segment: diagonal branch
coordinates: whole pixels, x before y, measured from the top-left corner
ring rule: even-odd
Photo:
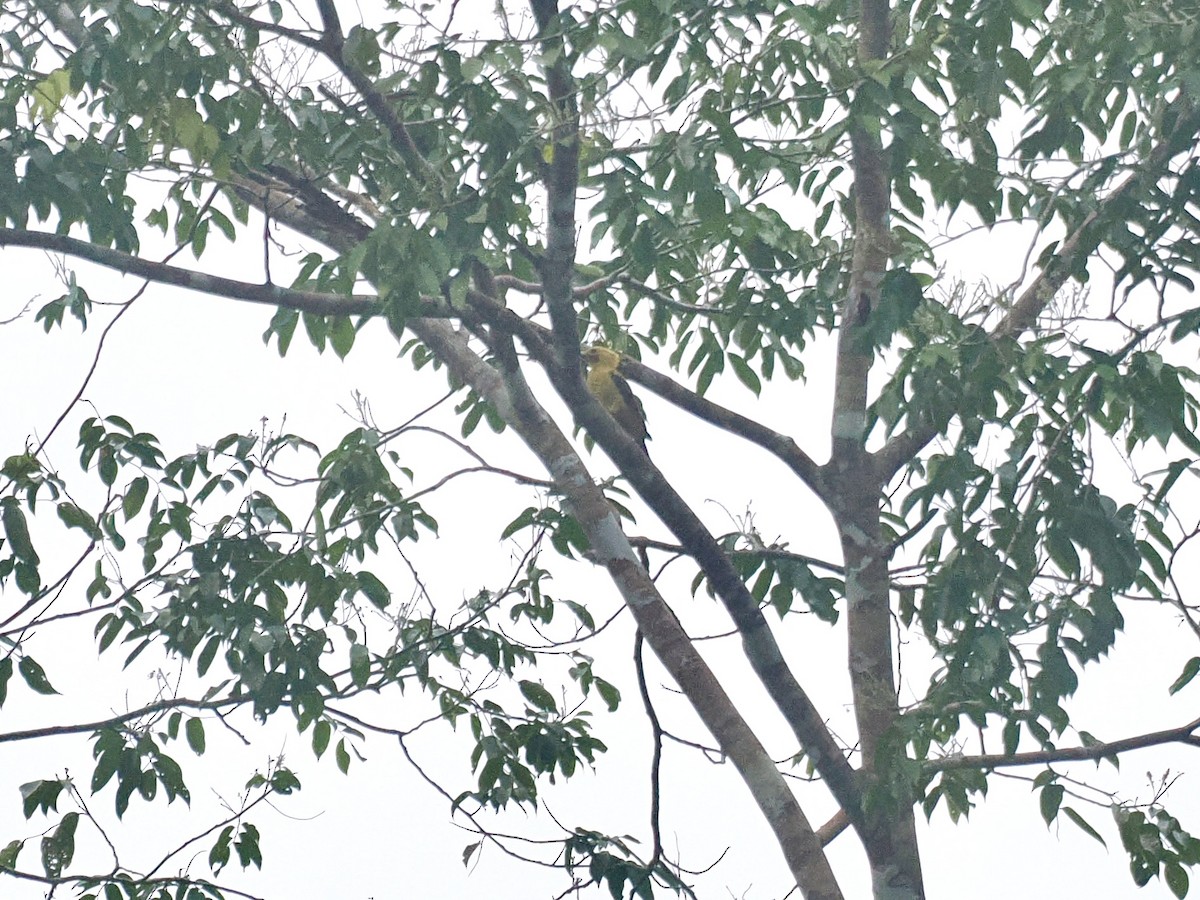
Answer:
[[[489,400],[538,455],[573,508],[655,652],[717,738],[725,735],[728,753],[772,826],[799,885],[815,885],[805,896],[832,900],[841,896],[818,840],[778,770],[659,594],[619,528],[609,504],[572,448],[530,392],[515,365],[502,376],[470,350],[465,334],[441,319],[408,319],[407,326],[460,379]],[[653,496],[663,489],[685,513],[691,525],[689,546],[695,545],[697,533],[705,551],[702,564],[720,596],[730,598],[749,655],[808,754],[839,803],[856,819],[862,806],[854,771],[786,664],[761,611],[716,542],[659,473],[584,389],[582,421],[615,459],[611,441],[628,441],[627,452],[637,454],[636,471],[653,470],[653,492],[643,480],[638,491]],[[289,205],[277,214],[281,221],[303,234],[307,225],[335,238],[333,249],[344,252],[362,238],[362,226],[353,216],[339,211],[339,221],[310,221],[303,205]],[[532,338],[525,345],[538,356],[551,354],[542,329],[533,327],[478,290],[469,292],[473,311],[491,310],[500,331]],[[554,376],[563,372],[553,361],[540,359]],[[346,230],[341,242],[335,240],[339,226]],[[559,393],[571,394],[559,378]],[[574,378],[583,387],[577,369]]]
[[[823,718],[792,672],[763,613],[724,550],[663,474],[590,394],[572,398],[563,378],[552,371],[551,376],[578,420],[615,463],[637,492],[674,534],[698,564],[741,635],[744,651],[752,667],[837,802],[846,809],[855,825],[861,822],[862,801],[857,778],[843,751],[826,726]]]
[[[1035,326],[1037,318],[1077,268],[1077,263],[1095,251],[1106,235],[1104,228],[1107,211],[1118,206],[1136,192],[1147,186],[1180,150],[1181,143],[1190,143],[1200,130],[1200,110],[1182,94],[1169,107],[1178,117],[1175,127],[1148,155],[1140,168],[1128,176],[1102,200],[1076,227],[1034,280],[1021,295],[993,332],[994,337],[1014,337]]]
[[[763,448],[782,461],[823,501],[828,503],[829,490],[819,465],[790,437],[711,401],[678,383],[666,375],[649,368],[634,360],[624,358],[621,364],[621,372],[632,380],[644,386],[674,405],[723,430],[739,436]]]
[[[1079,222],[993,330],[992,338],[1014,337],[1036,326],[1036,320],[1084,259],[1100,245],[1106,236],[1106,228],[1115,217],[1109,217],[1109,211],[1128,201],[1131,196],[1147,188],[1176,154],[1200,133],[1200,108],[1182,95],[1170,105],[1177,117],[1175,127],[1151,151],[1140,166],[1097,203],[1094,209]],[[943,430],[951,419],[938,423],[924,423],[908,429],[890,440],[875,455],[876,470],[885,483]]]
[[[790,437],[707,399],[675,381],[668,376],[627,357],[621,360],[621,373],[665,399],[670,403],[721,429],[738,436],[765,449],[785,464],[827,505],[831,495],[821,467]],[[482,318],[521,338],[535,358],[548,368],[556,364],[551,349],[553,335],[551,331],[538,323],[525,319],[482,292],[469,290],[468,298]],[[511,286],[517,280],[504,276],[493,279],[498,286]],[[541,292],[541,285],[521,281],[521,286],[535,292]],[[583,402],[583,392],[579,391],[579,402]]]
[[[370,78],[347,60],[344,53],[344,38],[334,0],[317,0],[318,9],[322,19],[323,35],[320,44],[327,57],[334,63],[342,74],[359,93],[368,108],[386,128],[393,144],[418,176],[431,185],[442,185],[441,177],[420,151],[406,125],[388,100],[378,89]]]
[[[773,830],[793,874],[805,897],[811,900],[833,900],[842,896],[815,832],[769,755],[690,639],[637,558],[612,509],[574,449],[526,385],[522,373],[514,366],[502,374],[483,362],[467,345],[465,335],[441,320],[410,321],[410,327],[450,369],[453,374],[488,399],[552,473],[563,496],[590,541],[595,559],[607,569],[647,642],[739,772]]]

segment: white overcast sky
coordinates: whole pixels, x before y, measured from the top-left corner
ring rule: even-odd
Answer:
[[[240,721],[251,747],[208,720],[209,753],[197,761],[181,742],[173,747],[194,790],[192,810],[135,801],[113,838],[135,851],[129,862],[147,869],[162,851],[220,817],[219,797],[234,795],[248,774],[282,752],[303,781],[303,791],[252,817],[263,833],[264,871],[245,876],[227,869],[227,883],[267,898],[548,898],[564,884],[488,848],[469,870],[460,863],[463,846],[475,839],[449,822],[448,803],[425,784],[387,738],[373,738],[362,748],[368,758],[342,777],[329,756],[318,764],[283,716],[265,729]],[[229,433],[285,428],[315,440],[327,451],[352,426],[353,392],[365,393],[381,426],[400,423],[444,393],[444,377],[428,371],[414,374],[381,324],[368,326],[348,360],[314,353],[299,331],[286,360],[260,341],[272,313],[266,309],[153,286],[114,329],[82,403],[47,448],[50,460],[72,482],[78,424],[88,414],[120,415],[159,437],[169,458]],[[1107,811],[1075,802],[1109,840],[1108,851],[1065,821],[1047,830],[1027,782],[995,777],[989,797],[967,821],[954,826],[941,807],[921,836],[929,898],[1170,898],[1161,881],[1137,891]],[[778,463],[649,396],[652,456],[715,531],[727,531],[749,509],[767,539],[782,535],[797,552],[838,559],[829,521]],[[690,868],[714,867],[697,881],[702,897],[780,900],[790,889],[780,855],[731,766],[709,763],[697,753],[668,743],[664,763],[664,843]],[[93,326],[82,336],[73,321],[47,337],[32,312],[62,291],[42,253],[0,250],[6,280],[0,298],[0,321],[23,315],[0,328],[0,455],[5,458],[45,433],[82,382],[108,311],[96,309]],[[1081,726],[1104,740],[1181,724],[1180,711],[1166,705],[1166,692],[1195,641],[1163,610],[1126,611],[1128,625],[1110,659],[1085,676],[1071,707]],[[626,700],[617,717],[597,716],[596,733],[612,747],[591,773],[547,791],[548,807],[564,822],[647,838],[645,800],[649,738],[632,675],[629,626],[624,621],[596,647],[598,671],[617,682]],[[470,475],[428,501],[442,528],[440,541],[423,540],[415,553],[439,596],[452,605],[502,576],[513,549],[498,542],[502,525],[534,499],[533,491]],[[146,702],[155,692],[151,659],[119,673],[119,650],[98,661],[87,624],[66,644],[34,637],[28,646],[65,696],[36,698],[14,680],[0,718],[0,731],[96,719]],[[90,774],[88,740],[69,737],[0,746],[0,843],[27,836],[21,868],[37,870],[37,838],[48,821],[20,817],[19,784],[68,772],[85,788]],[[715,386],[712,396],[793,434],[819,460],[827,454],[829,346],[816,346],[805,385],[769,385],[760,401],[735,384]],[[825,715],[848,736],[842,632],[794,616],[777,628],[793,665]],[[1128,755],[1117,778],[1108,767],[1076,766],[1071,774],[1146,799],[1149,782],[1192,762],[1186,750],[1172,748]],[[789,747],[784,728],[731,645],[714,642],[705,649],[775,749]],[[442,730],[415,744],[425,763],[455,791],[470,787],[469,736]],[[999,282],[1012,277],[1025,247],[981,238],[954,251],[964,271],[978,273],[987,261]],[[561,594],[614,610],[617,598],[602,571],[581,563],[565,567],[554,586]],[[261,276],[255,225],[235,253],[214,236],[204,268],[253,280]],[[848,899],[870,896],[866,864],[853,836],[845,834],[829,850]],[[727,628],[711,600],[686,593],[690,572],[668,580],[671,602],[697,631]],[[433,436],[403,444],[421,486],[460,462]],[[476,432],[492,462],[544,477],[512,433],[493,438],[483,426]],[[137,291],[138,283],[72,263],[95,300],[123,300]],[[1200,798],[1194,774],[1184,774],[1165,801],[1185,825],[1200,830]],[[662,699],[665,724],[696,740],[706,740],[681,702]],[[391,693],[379,707],[401,726],[416,718],[419,701]],[[818,790],[798,786],[817,825],[832,811]],[[42,889],[2,880],[2,900],[42,897]],[[900,650],[918,692],[924,683],[919,647]],[[105,859],[99,840],[80,826],[80,859]],[[497,822],[502,831],[538,828],[534,819],[515,812]],[[112,785],[88,804],[106,822],[112,819]],[[199,842],[193,874],[206,875],[207,842]],[[11,585],[0,594],[0,611],[19,600]],[[646,517],[639,529],[662,538],[662,529]],[[729,461],[714,478],[712,459]],[[597,453],[596,472],[611,471]]]

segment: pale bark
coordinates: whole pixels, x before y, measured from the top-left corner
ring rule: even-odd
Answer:
[[[854,245],[847,295],[843,302],[838,347],[832,427],[832,458],[827,468],[833,488],[830,507],[838,529],[846,571],[848,663],[862,762],[861,771],[866,801],[861,835],[871,868],[874,896],[879,900],[918,900],[925,895],[911,793],[891,777],[892,761],[888,755],[889,740],[899,719],[893,659],[888,551],[881,528],[882,483],[865,445],[869,375],[874,349],[864,338],[868,324],[880,302],[880,288],[890,257],[889,218],[891,199],[885,154],[879,135],[882,112],[860,108],[853,110],[850,130],[855,193]],[[858,57],[864,68],[884,60],[889,46],[889,10],[886,0],[862,0]]]

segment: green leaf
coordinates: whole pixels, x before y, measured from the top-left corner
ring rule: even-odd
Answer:
[[[105,445],[100,450],[98,464],[98,471],[101,481],[105,486],[110,487],[115,483],[117,478],[119,467],[111,446]]]
[[[350,646],[350,669],[352,680],[359,688],[365,686],[370,676],[371,663],[369,653],[366,647],[356,642]]]
[[[1180,675],[1172,684],[1169,689],[1169,694],[1174,695],[1194,679],[1197,674],[1200,673],[1200,657],[1192,657],[1186,663]]]
[[[549,712],[557,712],[557,705],[552,695],[543,685],[527,680],[521,680],[518,685],[523,696],[532,704],[539,709]]]
[[[269,345],[272,334],[276,337],[277,352],[281,358],[286,356],[300,319],[300,313],[293,309],[279,308],[274,314],[268,327],[262,336],[264,343]]]
[[[231,857],[231,841],[234,830],[234,826],[230,825],[224,827],[210,850],[208,861],[209,866],[215,873],[219,873],[222,868],[227,865]]]
[[[58,694],[49,681],[42,666],[31,657],[25,656],[18,662],[18,670],[29,687],[39,694],[48,695]]]
[[[343,774],[347,774],[350,764],[350,755],[346,747],[344,738],[339,741],[335,750],[335,758],[337,766]]]
[[[382,610],[389,606],[391,599],[391,593],[384,583],[372,573],[365,571],[360,571],[356,575],[360,590],[370,601],[373,605]]]
[[[329,319],[325,316],[305,312],[300,315],[311,345],[319,352],[323,352],[328,339]]]
[[[51,122],[57,114],[64,99],[71,94],[70,83],[70,71],[64,67],[56,69],[34,85],[32,106],[35,117],[39,117],[46,122]]]
[[[20,852],[25,842],[21,840],[13,840],[0,851],[0,870],[16,868],[17,860]]]
[[[731,352],[728,357],[734,371],[739,380],[757,396],[761,394],[762,385],[758,376],[743,357]]]
[[[234,848],[238,855],[239,861],[243,868],[247,868],[252,865],[261,870],[262,862],[261,851],[259,845],[259,831],[253,824],[244,823],[238,838],[234,843]]]
[[[619,689],[615,686],[605,680],[597,677],[594,682],[596,689],[605,703],[607,708],[611,712],[616,711],[619,705],[621,696]]]
[[[328,720],[322,719],[315,724],[312,739],[312,748],[315,755],[319,758],[325,753],[332,735],[332,725]]]
[[[25,516],[15,498],[7,497],[0,501],[0,521],[3,525],[12,551],[17,558],[33,566],[37,566],[40,560],[32,544]]]
[[[47,877],[57,879],[70,864],[74,854],[74,837],[79,817],[78,813],[72,812],[66,814],[52,833],[42,839],[41,846],[42,865]]]
[[[141,508],[148,493],[149,481],[145,476],[139,476],[131,481],[122,500],[122,511],[127,522],[137,515]]]
[[[0,658],[0,707],[2,707],[7,697],[8,684],[13,672],[13,663],[11,655]]]
[[[57,802],[64,788],[63,782],[58,780],[41,780],[22,784],[19,789],[22,796],[23,813],[28,820],[36,811],[49,812],[56,809]]]
[[[76,528],[82,530],[94,541],[101,541],[103,536],[94,518],[84,510],[72,503],[64,501],[59,503],[57,507],[57,512],[61,520],[70,528]]]
[[[211,637],[197,658],[196,665],[198,675],[203,676],[208,670],[215,658],[216,653],[220,648],[222,644],[222,638],[219,634]]]
[[[1189,888],[1189,877],[1185,868],[1176,861],[1170,861],[1165,864],[1163,875],[1168,886],[1175,896],[1181,899],[1187,896]]]
[[[40,572],[36,565],[25,562],[16,562],[13,567],[17,586],[22,592],[33,597],[41,591],[41,583]]]
[[[346,37],[343,47],[342,55],[346,62],[366,75],[374,77],[380,73],[380,56],[382,52],[375,32],[368,29],[361,25],[355,25],[350,30]]]
[[[196,755],[203,755],[206,748],[206,740],[204,726],[202,720],[196,717],[189,718],[185,727],[185,734],[188,745]]]
[[[1072,807],[1062,807],[1061,811],[1082,830],[1097,841],[1103,846],[1107,847],[1106,843],[1100,834],[1078,813]]]
[[[1045,822],[1049,825],[1056,819],[1060,808],[1064,793],[1063,785],[1052,783],[1042,789],[1040,796],[1040,810]]]
[[[275,792],[284,795],[288,795],[300,789],[301,785],[299,780],[295,773],[288,769],[284,768],[280,768],[275,771],[270,781],[270,785]]]
[[[1046,533],[1045,544],[1048,553],[1065,575],[1072,578],[1078,577],[1081,568],[1080,559],[1072,541],[1061,529],[1053,528]]]
[[[344,316],[340,316],[333,319],[332,325],[329,330],[329,337],[330,343],[335,353],[339,358],[344,359],[352,348],[355,341],[356,331],[350,319]]]

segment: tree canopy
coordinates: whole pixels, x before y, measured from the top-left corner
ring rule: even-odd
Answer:
[[[1200,742],[1194,700],[1200,618],[1196,595],[1197,349],[1199,4],[1113,0],[630,0],[349,4],[330,0],[13,0],[0,13],[0,238],[6,269],[52,253],[64,286],[56,299],[6,298],[5,328],[101,329],[92,368],[138,364],[102,353],[127,311],[179,287],[207,297],[215,319],[234,301],[263,305],[264,343],[284,357],[298,339],[343,359],[390,344],[401,357],[357,404],[355,427],[331,444],[268,420],[257,431],[193,435],[184,453],[156,437],[157,425],[83,403],[86,384],[43,434],[6,432],[0,455],[0,750],[44,744],[45,775],[21,786],[20,809],[35,833],[0,834],[0,880],[106,899],[250,897],[235,870],[273,864],[260,847],[261,806],[302,788],[301,764],[272,757],[222,819],[204,823],[180,846],[164,837],[156,867],[130,861],[119,822],[133,805],[193,801],[217,732],[253,745],[281,723],[349,775],[370,746],[396,746],[470,833],[464,863],[491,847],[560,873],[563,893],[595,886],[619,897],[693,892],[698,878],[661,834],[663,745],[730,762],[777,844],[781,870],[805,899],[843,898],[849,875],[830,860],[837,842],[860,846],[876,899],[925,896],[918,817],[966,817],[999,775],[1028,775],[1041,816],[1127,855],[1132,878],[1186,896],[1200,843],[1168,808],[1168,776],[1149,800],[1106,790],[1106,770],[1150,746],[1186,753]],[[1137,614],[1172,634],[1169,678],[1144,690],[1174,716],[1157,727],[1095,736],[1070,703]],[[639,807],[626,830],[530,815],[606,756],[615,715],[634,713],[651,726]],[[15,725],[14,711],[42,709],[80,662],[68,634],[131,670],[152,660],[159,679],[115,697],[76,696],[91,711],[55,724]],[[770,464],[792,513],[763,530],[751,514],[715,520],[683,468],[696,465],[723,487]],[[650,413],[650,455],[586,387],[583,353],[606,346]],[[454,550],[476,593],[451,601],[426,589],[413,557],[466,521],[487,523]],[[370,397],[404,395],[437,379],[445,396],[398,423],[377,421]],[[459,775],[433,775],[413,742],[433,730]],[[834,644],[842,661],[818,684],[803,675],[805,654]],[[87,743],[91,771],[69,775],[52,737]],[[94,288],[97,265],[138,280],[119,300]],[[734,671],[754,682],[786,730],[764,725]],[[512,549],[507,566],[477,572],[470,561],[488,544]],[[444,488],[479,477],[469,503],[437,507]],[[682,725],[658,716],[677,690],[696,718]],[[684,430],[691,451],[671,456],[661,436]],[[36,392],[38,383],[6,371],[10,391]],[[633,679],[620,689],[629,642],[637,644]],[[73,438],[80,465],[61,462]]]

